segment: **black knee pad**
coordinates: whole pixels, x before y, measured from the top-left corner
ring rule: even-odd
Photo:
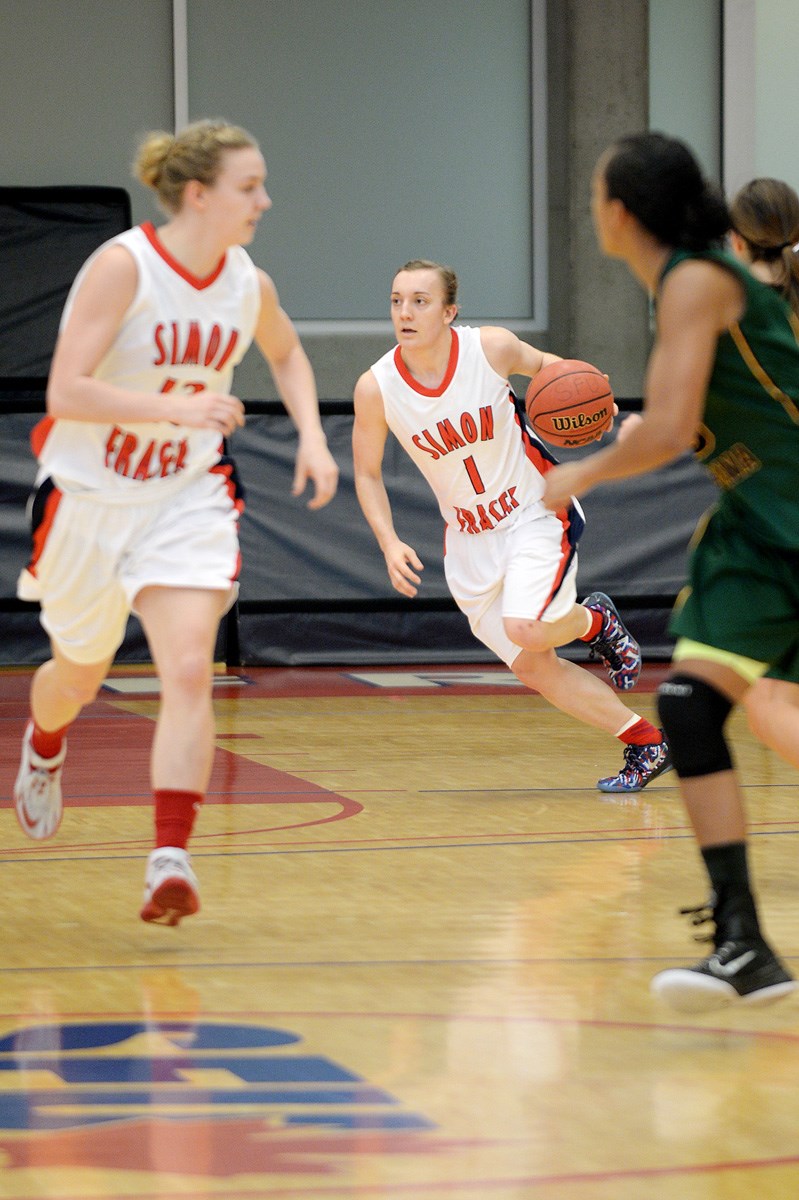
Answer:
[[[710,684],[686,674],[675,674],[661,684],[658,690],[658,710],[669,744],[673,764],[678,776],[682,778],[700,777],[731,769],[733,765],[723,730],[724,725],[732,707],[732,702]]]

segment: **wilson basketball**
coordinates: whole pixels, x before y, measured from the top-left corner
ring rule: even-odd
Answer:
[[[614,397],[608,380],[602,372],[587,362],[567,359],[557,361],[543,368],[529,383],[525,397],[525,408],[534,433],[544,441],[559,447],[579,447],[591,442],[612,427],[614,412]]]

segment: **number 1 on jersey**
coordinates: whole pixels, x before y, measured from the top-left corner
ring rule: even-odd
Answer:
[[[462,461],[476,494],[484,494],[486,490],[473,456],[469,456]]]

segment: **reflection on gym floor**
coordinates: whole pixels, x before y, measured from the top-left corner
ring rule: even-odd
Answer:
[[[618,744],[556,712],[500,668],[243,670],[216,679],[217,751],[211,788],[191,846],[203,909],[176,929],[144,925],[137,914],[152,825],[146,770],[157,695],[147,670],[119,670],[72,730],[64,783],[67,811],[56,839],[38,844],[24,838],[8,800],[0,813],[5,904],[0,972],[0,1200],[123,1200],[381,1197],[582,1200],[783,1200],[799,1191],[798,1003],[687,1018],[662,1007],[649,995],[649,978],[664,966],[698,957],[677,908],[704,899],[704,878],[671,773],[637,796],[602,796],[594,782],[619,764]],[[756,876],[769,932],[790,963],[798,953],[799,875],[795,867],[797,776],[756,744],[737,716],[730,727],[750,810]],[[7,669],[0,676],[3,795],[11,797],[31,672]],[[650,717],[661,668],[649,666],[636,695],[635,708]]]

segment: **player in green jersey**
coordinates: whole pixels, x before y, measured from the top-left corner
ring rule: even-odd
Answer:
[[[738,191],[730,203],[731,228],[728,240],[735,255],[748,265],[754,275],[780,292],[790,304],[795,314],[799,315],[799,194],[785,181],[767,177],[761,177],[752,180]]]
[[[663,971],[653,979],[653,992],[684,1011],[704,1011],[734,1002],[765,1003],[778,999],[798,986],[763,936],[750,882],[744,802],[723,728],[734,705],[741,703],[758,738],[799,768],[799,503],[795,497],[799,463],[799,322],[777,287],[756,279],[741,261],[721,248],[732,222],[722,196],[704,177],[691,151],[680,141],[654,132],[623,137],[601,156],[593,178],[592,209],[600,247],[607,256],[620,258],[656,302],[657,334],[647,368],[643,415],[626,419],[614,444],[580,461],[555,467],[548,475],[545,503],[554,508],[602,483],[652,471],[694,448],[721,489],[719,502],[694,539],[688,582],[670,626],[677,637],[671,674],[658,691],[660,717],[670,742],[681,791],[713,890],[708,904],[689,911],[695,924],[714,921],[713,952],[694,966]]]

